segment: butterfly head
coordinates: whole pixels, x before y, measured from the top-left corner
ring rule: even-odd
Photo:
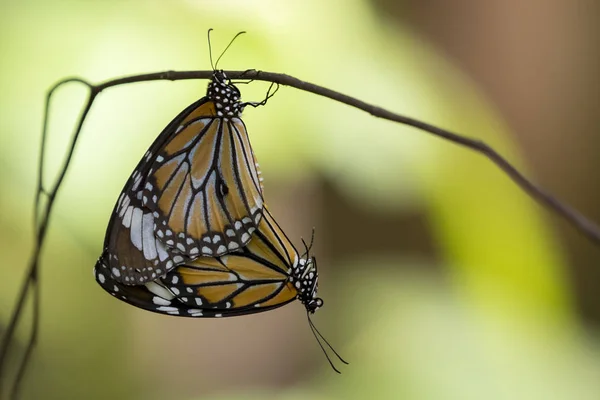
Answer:
[[[323,300],[317,297],[318,285],[318,275],[316,261],[315,257],[302,257],[299,261],[290,278],[298,292],[297,297],[305,307],[308,312],[312,314],[321,307],[323,306]]]
[[[223,70],[214,70],[212,78],[208,86],[207,93],[207,97],[214,102],[218,118],[219,117],[239,117],[243,109],[240,99],[241,97],[240,92],[227,76]]]

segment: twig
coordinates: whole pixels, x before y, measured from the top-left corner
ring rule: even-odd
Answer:
[[[38,281],[39,259],[45,237],[49,219],[55,199],[67,171],[86,117],[95,99],[99,93],[109,88],[131,83],[164,80],[210,79],[214,71],[163,71],[165,72],[136,75],[111,80],[95,85],[79,78],[68,78],[56,84],[48,93],[42,132],[38,185],[35,201],[35,211],[36,243],[25,279],[5,335],[0,346],[0,397],[2,393],[2,379],[5,375],[5,366],[8,350],[23,308],[29,289],[33,287],[34,307],[32,332],[10,396],[15,399],[37,338],[39,314],[39,286]],[[245,71],[224,71],[232,79],[244,79],[266,81],[292,87],[337,101],[367,112],[371,115],[413,127],[477,152],[487,157],[505,173],[524,191],[541,204],[562,217],[595,244],[600,244],[600,227],[574,209],[558,200],[528,179],[503,157],[484,142],[457,134],[415,119],[400,115],[321,86],[302,81],[289,75],[251,70]],[[90,90],[89,98],[81,114],[71,142],[70,148],[56,183],[49,192],[43,188],[44,147],[47,134],[48,113],[51,96],[58,87],[71,82],[77,82],[86,85]],[[49,201],[40,215],[40,199],[42,194],[46,194]]]
[[[0,398],[3,392],[3,379],[5,375],[5,367],[9,348],[22,312],[29,289],[33,290],[33,310],[31,334],[26,347],[25,354],[18,369],[12,389],[11,398],[17,398],[19,388],[31,355],[37,339],[39,324],[40,300],[40,288],[38,283],[39,275],[39,261],[44,242],[53,205],[71,161],[79,135],[86,117],[98,92],[89,83],[77,78],[72,78],[61,81],[51,88],[47,95],[43,123],[39,164],[38,184],[35,198],[34,221],[34,227],[36,234],[36,242],[22,286],[19,292],[17,303],[0,346]],[[72,138],[69,150],[60,173],[51,191],[47,192],[43,187],[44,147],[47,135],[50,101],[56,89],[69,82],[76,82],[83,83],[90,88],[90,94],[86,106],[81,114],[75,131]],[[40,212],[39,207],[42,194],[47,194],[48,200],[42,214],[38,217]]]

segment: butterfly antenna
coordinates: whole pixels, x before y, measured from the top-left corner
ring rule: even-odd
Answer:
[[[318,330],[312,321],[309,316],[309,321],[312,326],[314,330],[319,336],[327,345],[338,358],[338,359],[344,363],[344,364],[349,365],[349,362],[345,361],[339,354],[325,338]]]
[[[315,227],[313,227],[312,230],[310,245],[308,246],[308,250],[309,252],[312,248],[314,242],[315,232]]]
[[[312,321],[308,312],[307,313],[307,318],[309,322],[309,325],[318,343],[325,355],[331,366],[337,373],[341,373],[334,365],[327,353],[319,338],[323,340],[325,343],[343,364],[349,365],[349,362],[345,361],[339,354],[318,330]]]
[[[314,336],[322,351],[326,357],[329,363],[333,370],[339,374],[341,374],[341,372],[337,369],[333,363],[324,347],[318,338],[322,335],[317,335],[318,332],[312,323],[312,322],[308,313],[307,312],[308,322],[309,320],[309,325]]]
[[[214,67],[213,66],[213,70],[216,69],[221,58],[229,48],[236,39],[238,37],[241,35],[247,33],[244,31],[240,31],[242,32],[239,32],[235,35],[227,46],[223,51],[217,60]]]
[[[212,53],[211,42],[210,38],[210,34],[213,29],[214,28],[209,28],[208,30],[207,37],[208,35],[208,40],[209,56],[211,67],[213,70],[214,72],[215,68],[213,62]]]
[[[307,244],[303,238],[301,238],[301,240],[305,249],[305,251],[303,255],[302,256],[303,259],[305,255],[306,256],[307,256],[309,252],[309,246],[308,248]]]

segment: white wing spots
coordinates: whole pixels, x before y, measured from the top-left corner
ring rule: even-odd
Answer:
[[[176,246],[180,251],[185,252],[185,246],[181,243],[177,243],[177,246]]]
[[[104,284],[106,280],[104,275],[100,273],[99,272],[97,276],[100,283]]]
[[[156,247],[160,261],[162,262],[166,259],[168,258],[168,254],[164,245],[160,240],[156,240],[155,243],[156,243]]]
[[[169,290],[171,290],[173,294],[178,295],[180,294],[179,288],[178,290],[176,287],[171,287],[171,289]]]
[[[216,244],[217,243],[221,240],[221,239],[220,235],[214,235],[212,241],[212,243]]]
[[[197,298],[196,296],[195,301],[198,306],[202,306],[203,304],[202,299],[198,297]],[[188,289],[190,289],[189,287]]]
[[[190,237],[189,236],[186,240],[186,242],[189,246],[190,245],[194,243],[194,240]]]
[[[212,255],[213,253],[212,249],[208,248],[210,247],[205,246],[203,247],[202,248],[202,253],[206,255]]]
[[[247,243],[250,239],[250,235],[247,233],[243,233],[241,237],[241,239],[243,243]]]
[[[229,237],[235,237],[235,233],[232,229],[228,229],[226,232],[226,235]]]
[[[186,290],[188,293],[193,293],[193,289],[189,287],[187,287]]]
[[[161,298],[167,301],[173,300],[175,297],[170,291],[163,286],[160,285],[155,282],[148,282],[144,284],[147,289],[152,293]]]
[[[140,208],[134,208],[133,213],[130,230],[130,236],[132,244],[139,250],[142,251],[142,217],[143,213]]]
[[[203,241],[209,243],[210,245],[211,241],[210,237],[207,236],[203,238]]]
[[[184,259],[182,256],[178,255],[177,255],[173,257],[173,262],[177,264],[183,263]]]
[[[115,284],[113,287],[113,291],[116,292],[120,291],[119,290],[119,289]]]
[[[131,224],[131,220],[134,206],[129,206],[126,211],[122,221],[123,225],[127,228],[129,228]]]
[[[158,157],[157,155],[156,162],[160,162],[159,163],[163,161],[164,159],[163,157],[159,155]],[[177,128],[179,129],[183,128],[181,127]]]
[[[166,267],[167,269],[171,269],[174,265],[173,264],[173,260],[169,260],[168,262],[167,260]],[[157,273],[160,273],[160,270],[157,270]]]
[[[190,250],[190,254],[193,255],[198,254],[199,250],[197,247],[195,247]]]
[[[243,223],[246,224],[250,224],[252,223],[252,219],[248,217],[244,217],[242,220]]]
[[[142,233],[143,249],[144,257],[148,260],[154,260],[157,256],[156,240],[154,236],[154,217],[149,213],[143,215],[142,222]]]
[[[240,246],[235,242],[231,242],[228,244],[228,248],[231,250],[234,250],[239,248]]]
[[[133,178],[134,176],[134,180],[133,184],[131,188],[132,191],[137,191],[142,178],[141,173],[140,175],[139,171],[135,170],[132,176]]]
[[[178,315],[179,313],[178,309],[176,307],[166,306],[160,306],[156,308],[158,311],[165,312],[169,314]]]
[[[252,234],[256,229],[255,227],[250,227],[248,228],[248,232],[251,236]]]
[[[236,230],[240,230],[242,228],[242,224],[241,221],[235,221],[235,228]]]
[[[122,219],[129,206],[131,200],[129,196],[125,195],[121,207],[119,211],[119,217]]]
[[[224,245],[220,245],[217,250],[218,255],[219,254],[222,254],[226,252],[227,250],[227,249]]]
[[[202,310],[196,309],[188,309],[188,313],[192,316],[201,316],[203,315]]]
[[[120,278],[120,272],[117,268],[113,267],[111,270],[111,271],[113,275],[114,276],[118,278],[119,276]]]
[[[122,202],[125,196],[125,192],[122,192],[119,197],[117,203],[116,209],[120,209],[121,207]]]
[[[218,313],[220,314],[215,314],[214,316],[218,318],[222,317],[222,314]]]
[[[179,277],[176,275],[175,274],[172,278],[172,284],[177,284],[179,280]]]

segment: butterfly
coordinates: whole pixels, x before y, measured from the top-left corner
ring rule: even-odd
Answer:
[[[108,263],[106,251],[99,259],[94,269],[94,277],[103,289],[115,297],[141,309],[163,314],[184,317],[227,317],[251,314],[275,309],[296,300],[303,304],[309,316],[323,306],[323,300],[317,296],[318,286],[317,260],[309,254],[312,243],[301,256],[266,208],[251,241],[243,247],[226,255],[215,257],[202,256],[192,261],[179,265],[156,280],[137,285],[126,285],[116,279],[114,272]],[[346,363],[316,329],[309,317],[309,324],[320,346],[332,366],[337,372],[319,339],[323,340],[342,361]]]
[[[205,96],[187,107],[166,126],[145,154],[126,183],[112,212],[104,241],[104,259],[115,281],[132,285],[152,281],[182,263],[201,256],[218,257],[239,249],[248,244],[262,217],[264,204],[261,172],[250,143],[245,125],[240,116],[247,104],[255,107],[262,105],[273,95],[270,88],[266,98],[261,102],[242,103],[240,92],[222,70],[217,70],[213,65],[213,74]]]
[[[285,305],[297,298],[311,314],[323,305],[323,300],[317,297],[318,279],[316,260],[306,252],[305,256],[300,256],[285,234],[268,211],[264,208],[264,214],[252,239],[247,245],[227,255],[216,257],[202,256],[194,260],[180,265],[153,281],[138,285],[125,285],[115,279],[115,275],[108,264],[106,253],[101,256],[96,265],[94,274],[97,281],[104,289],[116,297],[138,307],[159,313],[189,317],[223,317],[248,314],[270,310]]]

